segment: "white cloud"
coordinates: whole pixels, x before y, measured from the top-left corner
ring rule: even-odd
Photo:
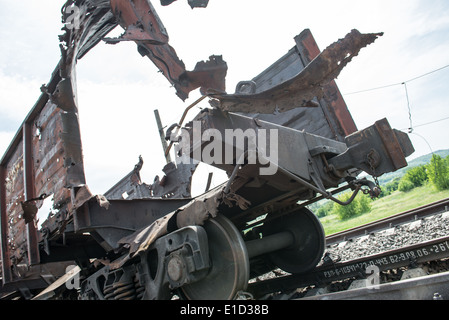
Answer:
[[[21,124],[25,117],[34,105],[41,94],[40,87],[43,83],[41,83],[37,80],[24,77],[19,75],[9,76],[3,74],[2,70],[0,70],[0,114],[8,118],[12,123],[7,124],[10,129],[12,126],[17,127]]]
[[[1,69],[9,75],[19,74],[25,78],[38,78],[42,83],[46,83],[49,79],[52,72],[58,61],[60,56],[58,35],[62,34],[61,27],[61,9],[63,2],[55,2],[54,0],[26,1],[10,1],[2,0],[0,3],[2,9],[0,12],[0,38],[2,45],[0,52]]]
[[[15,133],[11,132],[6,132],[0,131],[0,150],[6,150],[7,148],[10,144],[13,138]],[[0,157],[0,160],[3,156],[3,153]]]

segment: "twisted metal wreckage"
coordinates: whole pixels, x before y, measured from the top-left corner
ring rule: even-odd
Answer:
[[[74,273],[65,273],[67,266],[76,264],[82,281],[77,297],[84,299],[168,299],[174,292],[187,299],[231,299],[248,288],[248,279],[277,267],[292,273],[307,273],[320,262],[326,244],[320,221],[307,209],[307,205],[324,198],[339,202],[333,195],[347,189],[353,189],[353,198],[361,190],[374,197],[381,191],[374,182],[356,177],[362,170],[375,177],[408,165],[405,159],[414,151],[407,134],[391,129],[386,119],[379,120],[371,127],[358,131],[334,80],[358,52],[383,34],[361,34],[356,29],[321,52],[308,29],[294,38],[295,46],[271,66],[251,80],[238,83],[235,94],[225,93],[226,62],[219,56],[211,56],[208,61],[199,62],[193,71],[188,71],[168,42],[168,35],[149,0],[68,0],[62,9],[65,34],[60,36],[61,58],[49,81],[1,160],[0,168],[2,295],[8,297],[19,291],[24,298],[42,299],[68,297],[67,283]],[[101,41],[114,44],[123,41],[134,41],[140,54],[149,58],[173,86],[181,99],[185,100],[191,91],[199,88],[203,96],[209,98],[211,108],[203,110],[194,120],[201,122],[201,130],[215,129],[222,133],[228,128],[248,130],[277,129],[279,141],[275,175],[259,175],[260,164],[220,164],[212,164],[228,173],[229,179],[225,184],[192,199],[190,192],[190,183],[196,164],[170,162],[164,169],[166,176],[150,185],[141,182],[139,171],[143,164],[142,159],[130,173],[103,195],[92,195],[85,181],[74,77],[77,62]],[[36,216],[48,196],[53,200],[53,208],[38,231]],[[189,156],[193,158],[208,145],[208,141],[192,143]],[[118,24],[126,31],[118,39],[106,37]],[[78,10],[79,28],[70,27],[72,8]],[[192,8],[207,6],[209,0],[187,0]],[[195,128],[190,121],[182,128],[193,135]],[[161,5],[168,5],[176,0],[161,0]],[[224,146],[228,141],[217,141]],[[245,147],[240,152],[247,155]]]

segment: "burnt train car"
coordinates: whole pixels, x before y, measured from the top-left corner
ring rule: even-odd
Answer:
[[[168,35],[149,0],[83,0],[67,2],[63,8],[63,20],[69,20],[68,9],[76,7],[81,28],[73,28],[66,24],[61,47],[61,58],[48,83],[11,143],[0,163],[1,260],[2,298],[10,298],[19,293],[23,298],[44,299],[169,299],[174,295],[187,299],[233,299],[246,290],[249,279],[277,268],[290,273],[306,273],[315,268],[322,258],[325,247],[325,236],[320,222],[306,206],[322,199],[329,199],[345,206],[361,191],[375,198],[380,191],[375,179],[358,178],[362,171],[376,177],[408,165],[405,158],[415,151],[407,135],[391,128],[386,118],[365,129],[358,130],[334,80],[347,63],[363,48],[383,34],[362,34],[354,30],[321,52],[309,29],[294,37],[295,45],[285,55],[253,79],[239,83],[234,94],[227,94],[223,89],[227,66],[221,56],[211,56],[209,61],[198,63],[193,71],[188,71],[168,42]],[[167,138],[176,151],[176,160],[164,166],[165,177],[149,185],[142,182],[139,173],[143,163],[142,158],[132,171],[103,195],[92,195],[85,180],[74,74],[76,63],[101,40],[110,42],[135,41],[140,54],[155,63],[183,101],[193,89],[201,88],[202,99],[209,99],[210,106],[184,125],[182,120],[167,130]],[[200,161],[226,171],[229,178],[227,182],[197,197],[191,197],[190,187],[192,175]],[[54,203],[46,219],[38,229],[36,217],[45,199],[50,197]],[[334,195],[349,189],[353,189],[353,196],[346,204],[339,201]],[[105,38],[118,24],[126,31],[120,38]],[[206,7],[208,1],[188,1],[192,7]],[[174,1],[161,1],[165,6]]]

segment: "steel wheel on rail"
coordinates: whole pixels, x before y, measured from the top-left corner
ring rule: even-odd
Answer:
[[[305,273],[313,269],[320,261],[324,253],[325,247],[325,236],[323,228],[318,218],[309,210],[304,207],[292,213],[272,220],[264,225],[262,233],[265,236],[285,231],[289,231],[293,234],[295,239],[294,244],[284,249],[270,253],[268,256],[271,262],[281,269],[287,272],[296,274]]]
[[[185,285],[180,288],[180,293],[183,298],[191,300],[227,300],[234,299],[238,292],[246,289],[248,284],[250,267],[247,250],[241,234],[231,221],[222,215],[218,215],[217,217],[209,219],[203,226],[206,231],[208,237],[209,251],[211,266],[207,276],[200,281],[190,284]]]

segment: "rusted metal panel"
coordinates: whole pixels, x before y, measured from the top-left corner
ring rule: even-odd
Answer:
[[[11,265],[30,265],[39,263],[39,259],[37,223],[35,216],[42,204],[42,199],[47,196],[52,195],[56,210],[65,208],[70,201],[70,192],[68,187],[84,183],[84,170],[83,172],[79,130],[72,130],[73,126],[78,126],[77,118],[73,117],[68,120],[63,118],[70,114],[66,104],[62,103],[59,106],[53,103],[45,92],[30,113],[15,138],[2,161],[2,165],[5,184],[1,194],[2,208],[2,228],[7,230],[6,234],[2,233],[4,240],[7,245],[2,247],[2,255],[10,259],[1,259],[7,268],[7,261],[11,261]]]
[[[400,141],[400,137],[398,137],[398,131],[393,131],[386,120],[387,119],[382,119],[384,120],[376,121],[375,125],[385,148],[392,164],[394,171],[407,166],[407,162],[405,158],[411,154],[405,154],[406,151],[403,150]]]
[[[5,193],[1,196],[6,213],[8,227],[6,252],[1,253],[8,256],[14,271],[12,278],[16,279],[23,275],[16,272],[18,265],[29,266],[40,262],[38,243],[41,236],[37,229],[36,214],[43,204],[42,200],[47,197],[52,196],[53,208],[62,212],[70,213],[70,188],[85,183],[80,132],[77,113],[71,81],[65,70],[60,68],[64,65],[62,60],[53,74],[52,78],[47,86],[42,87],[42,94],[26,118],[1,161],[1,165],[5,172]],[[57,231],[61,224],[46,223],[47,232],[51,233]],[[62,78],[61,74],[66,74],[66,78]]]
[[[225,79],[227,71],[227,64],[223,60],[221,56],[210,56],[209,61],[202,61],[197,63],[193,71],[186,71],[183,61],[179,59],[174,49],[168,43],[168,34],[150,1],[142,0],[111,0],[111,10],[117,18],[121,26],[125,29],[125,33],[121,37],[112,39],[106,39],[107,43],[116,43],[122,41],[134,41],[138,44],[138,49],[141,55],[146,56],[154,63],[175,88],[179,97],[183,100],[187,99],[189,92],[201,87],[201,91],[204,95],[210,90],[225,92]]]
[[[361,49],[375,41],[381,34],[362,34],[356,30],[352,30],[349,34],[328,47],[310,62],[300,73],[278,85],[259,93],[229,94],[216,94],[210,95],[218,101],[213,105],[225,111],[252,113],[256,112],[259,113],[270,114],[287,111],[295,108],[304,107],[313,107],[318,105],[312,101],[316,98],[321,99],[324,94],[322,88],[337,77],[341,71]]]
[[[84,179],[83,175],[80,139],[78,130],[72,130],[72,128],[77,126],[77,120],[74,116],[72,125],[63,121],[67,114],[55,104],[50,101],[48,101],[39,117],[35,120],[35,130],[40,134],[33,136],[33,151],[35,178],[36,195],[53,195],[55,206],[61,208],[70,198],[70,192],[66,190],[69,187],[84,184]]]
[[[0,162],[0,167],[2,172],[0,192],[2,235],[2,258],[3,284],[12,281],[18,277],[18,266],[21,265],[27,266],[31,263],[38,263],[37,242],[38,235],[33,221],[27,224],[25,220],[25,213],[23,209],[26,200],[26,192],[30,198],[35,195],[33,176],[33,159],[30,150],[34,147],[29,143],[31,133],[30,126],[35,116],[40,112],[48,97],[46,94],[42,94],[26,118],[23,124],[17,132],[6,152]],[[58,73],[54,72],[47,87],[53,91],[58,80]],[[32,204],[31,208],[34,213],[37,209]]]
[[[12,265],[23,264],[28,264],[27,249],[26,224],[23,218],[23,211],[20,203],[25,200],[24,195],[24,182],[23,151],[23,141],[20,142],[12,153],[11,159],[5,164],[5,196],[4,200],[6,204],[7,220],[8,227],[7,236],[7,248]]]
[[[341,141],[348,135],[358,130],[342,96],[334,80],[323,86],[323,95],[321,99],[315,98],[314,101],[315,108],[303,108],[299,107],[283,112],[274,112],[274,114],[252,113],[246,115],[256,118],[291,128],[301,130],[324,137]],[[260,93],[277,86],[293,78],[303,71],[307,65],[321,53],[310,30],[306,29],[294,38],[296,46],[291,49],[281,58],[250,81],[242,81],[237,85],[236,92],[240,94]]]

